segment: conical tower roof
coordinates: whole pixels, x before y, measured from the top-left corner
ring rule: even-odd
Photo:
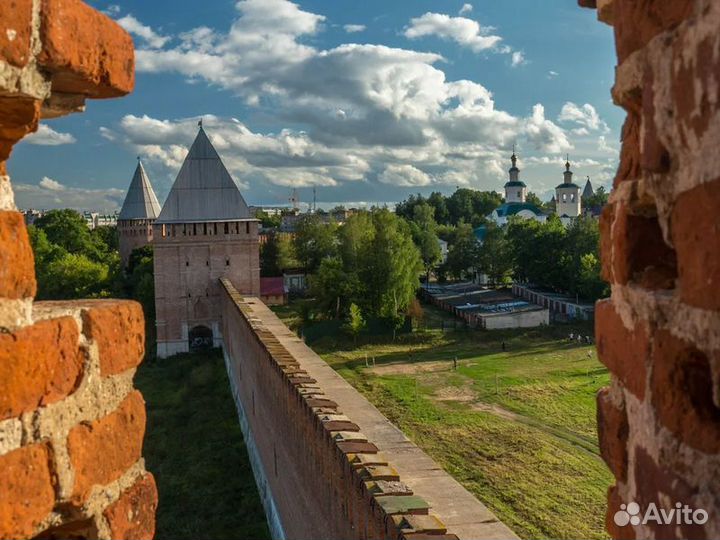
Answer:
[[[590,177],[588,175],[587,181],[583,190],[582,197],[586,198],[590,197],[594,195],[594,191],[590,180]]]
[[[119,220],[150,219],[155,219],[160,215],[161,208],[148,177],[141,162],[139,161],[137,166],[122,207],[118,217]]]
[[[250,211],[237,186],[225,167],[202,127],[200,127],[198,134],[192,145],[160,213],[157,223],[183,223],[251,219]]]

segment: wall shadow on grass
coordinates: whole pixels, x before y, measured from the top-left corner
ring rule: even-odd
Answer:
[[[147,469],[155,475],[159,492],[156,539],[191,540],[248,539],[270,539],[269,533],[248,458],[229,385],[221,352],[214,350],[197,354],[185,354],[165,359],[151,360],[139,367],[135,383],[146,399],[148,418],[144,449]]]

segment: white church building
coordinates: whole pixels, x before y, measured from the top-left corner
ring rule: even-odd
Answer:
[[[543,222],[547,219],[547,215],[542,212],[538,207],[531,203],[526,202],[527,192],[527,187],[525,183],[519,179],[520,170],[517,166],[517,155],[513,152],[511,159],[512,165],[509,171],[509,180],[504,184],[505,198],[505,202],[486,217],[491,221],[495,222],[499,226],[505,225],[511,216],[518,216],[525,219],[534,219],[538,221]]]

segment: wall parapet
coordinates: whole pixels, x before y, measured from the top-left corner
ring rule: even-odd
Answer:
[[[221,279],[224,346],[228,368],[242,422],[246,423],[251,439],[249,447],[261,495],[271,507],[270,523],[287,538],[474,538],[516,538],[513,532],[428,456],[411,442],[372,405],[289,330],[258,298],[243,298],[228,279]]]
[[[86,99],[122,96],[132,90],[134,82],[134,51],[131,37],[117,23],[79,0],[6,0],[0,3],[0,540],[31,537],[141,539],[154,536],[157,492],[153,476],[145,470],[141,452],[145,426],[145,406],[141,394],[133,388],[132,378],[144,355],[144,327],[142,307],[134,301],[33,302],[36,289],[33,253],[22,214],[17,212],[5,163],[15,143],[38,128],[40,118],[52,118],[83,110]]]

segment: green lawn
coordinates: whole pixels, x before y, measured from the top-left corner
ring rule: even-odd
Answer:
[[[217,350],[203,354],[185,354],[166,359],[149,361],[141,365],[136,376],[136,385],[142,392],[147,403],[148,419],[144,450],[147,468],[155,475],[159,492],[156,538],[172,540],[189,539],[269,539],[269,533],[244,444],[221,353]]]
[[[591,333],[591,325],[587,323],[521,330],[444,332],[429,330],[401,336],[395,342],[385,336],[361,336],[357,344],[340,334],[315,339],[310,345],[348,381],[360,390],[392,421],[521,536],[527,538],[608,538],[604,530],[605,492],[613,478],[599,457],[595,429],[595,392],[610,381],[607,371],[597,360],[593,347],[567,343],[568,332]],[[297,329],[300,321],[292,306],[276,310],[279,315]],[[425,308],[428,317],[439,318],[446,316],[433,308]],[[456,356],[459,369],[451,368]]]

